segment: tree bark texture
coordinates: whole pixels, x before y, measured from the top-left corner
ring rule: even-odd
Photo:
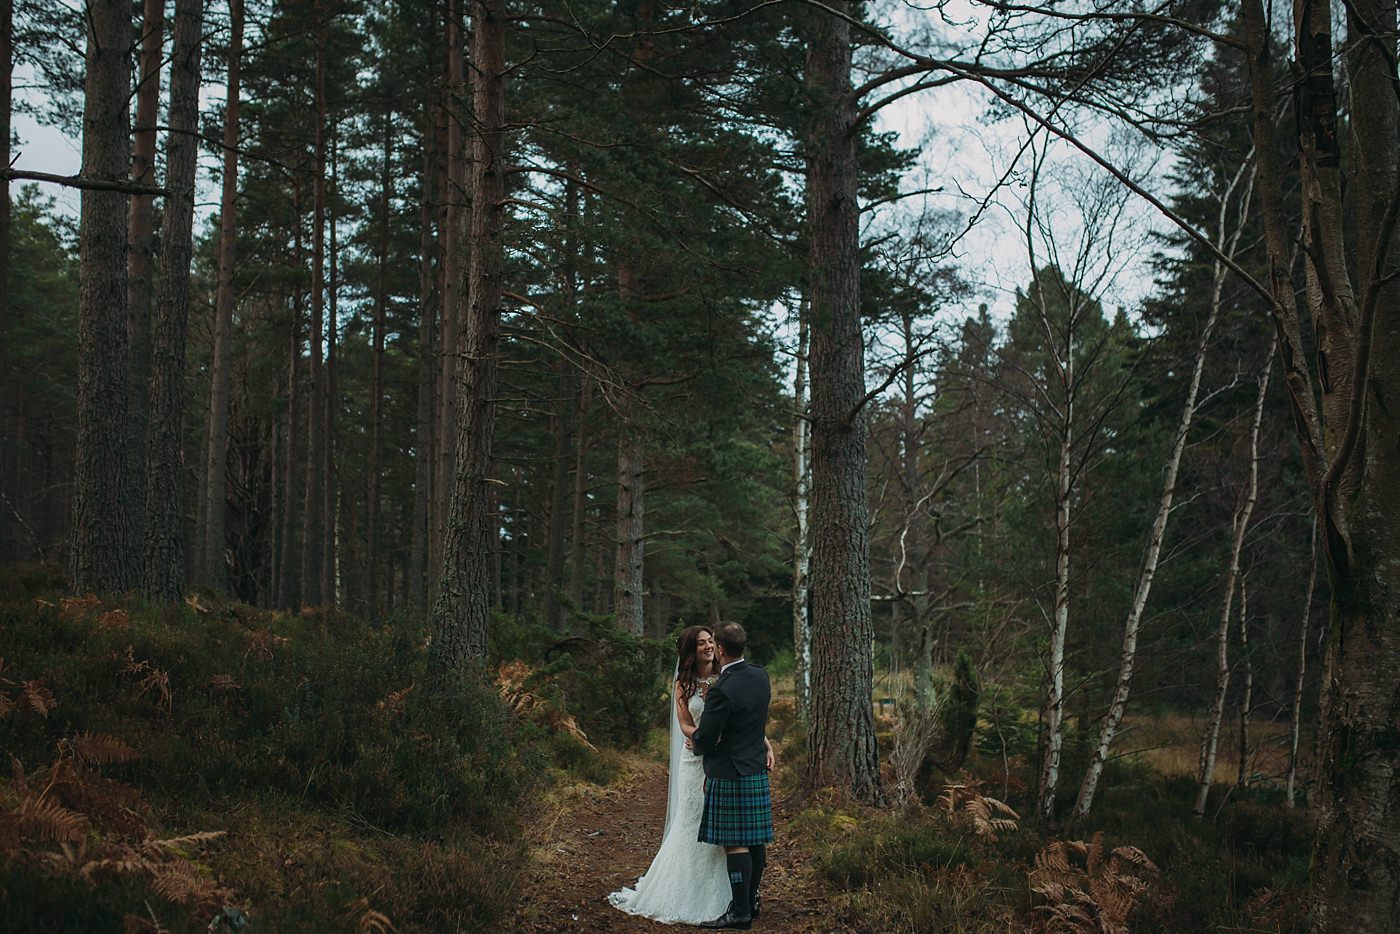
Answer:
[[[179,602],[185,589],[185,569],[182,457],[185,364],[197,157],[198,95],[201,77],[202,0],[175,0],[169,115],[170,132],[166,139],[166,183],[172,193],[165,204],[162,228],[160,265],[162,272],[152,331],[151,373],[146,444],[148,463],[145,481],[144,591],[150,599],[168,603]]]
[[[138,553],[130,547],[131,514],[139,505],[125,501],[125,439],[128,393],[126,320],[128,197],[117,191],[84,191],[81,198],[78,333],[78,391],[70,584],[75,592],[123,593],[138,583]],[[132,29],[130,4],[113,0],[92,0],[88,5],[82,175],[96,179],[125,181],[129,168],[129,101],[131,85],[128,61]]]
[[[199,563],[199,581],[221,592],[228,588],[226,559],[227,474],[232,342],[232,322],[235,300],[234,282],[238,223],[237,189],[241,62],[244,22],[243,0],[230,0],[231,33],[223,133],[223,157],[217,287],[216,292],[208,442],[206,451],[203,538]]]
[[[338,366],[336,357],[339,332],[339,251],[338,228],[333,199],[338,181],[338,138],[336,126],[328,121],[329,174],[327,178],[327,202],[326,219],[328,238],[326,348],[322,418],[324,428],[322,462],[322,538],[320,584],[323,603],[336,606],[340,598],[337,545],[340,529],[340,485],[337,480],[337,438],[335,417],[338,406]]]
[[[499,330],[503,292],[504,254],[503,229],[506,190],[505,71],[506,19],[503,0],[475,0],[472,36],[474,126],[472,141],[472,188],[466,347],[457,417],[455,471],[444,548],[442,579],[434,609],[433,667],[439,672],[485,661],[488,634],[492,540],[499,538],[487,491],[495,425]]]
[[[1037,813],[1046,820],[1053,816],[1063,743],[1065,647],[1067,637],[1071,562],[1070,539],[1071,500],[1073,482],[1074,410],[1073,375],[1074,349],[1072,336],[1067,340],[1068,350],[1063,364],[1066,370],[1063,418],[1060,431],[1055,510],[1056,546],[1056,573],[1047,670],[1047,686],[1042,716],[1044,733],[1037,805]],[[1073,335],[1072,323],[1066,334]]]
[[[859,213],[854,124],[855,104],[850,81],[851,49],[848,0],[834,0],[832,16],[824,10],[811,12],[806,84],[812,112],[806,158],[811,328],[812,458],[812,712],[806,780],[812,787],[835,786],[868,803],[882,800],[872,707],[873,637],[870,601],[864,350],[859,311]]]
[[[1317,532],[1315,518],[1312,530],[1310,568],[1298,638],[1298,659],[1293,688],[1290,710],[1290,739],[1285,798],[1286,806],[1291,809],[1295,807],[1301,727],[1302,705],[1305,686],[1307,651],[1311,610],[1318,575]]]
[[[322,587],[325,511],[326,390],[324,360],[326,282],[325,277],[326,191],[326,134],[327,112],[326,83],[326,29],[324,4],[318,0],[315,6],[317,21],[315,48],[315,102],[311,303],[309,342],[307,442],[306,474],[302,515],[303,544],[301,554],[301,603],[307,606],[320,606],[326,600]]]
[[[467,312],[469,266],[463,240],[469,218],[467,199],[467,159],[465,127],[469,119],[463,43],[464,37],[462,0],[448,0],[446,12],[447,71],[443,114],[446,126],[440,237],[443,245],[438,375],[438,458],[433,512],[436,518],[434,555],[441,567],[455,466],[456,442],[463,365],[463,322]]]
[[[1328,474],[1339,474],[1336,493],[1324,491],[1345,508],[1345,548],[1339,548],[1334,530],[1326,540],[1333,599],[1325,687],[1321,780],[1317,787],[1321,832],[1314,860],[1316,927],[1341,933],[1400,929],[1400,694],[1395,689],[1400,680],[1400,465],[1393,454],[1400,439],[1400,422],[1391,401],[1400,389],[1400,337],[1394,322],[1400,291],[1386,272],[1396,267],[1395,231],[1397,192],[1396,7],[1381,0],[1358,0],[1348,5],[1347,57],[1352,165],[1347,187],[1354,230],[1358,294],[1363,296],[1355,355],[1359,363],[1356,386],[1366,391],[1347,401],[1346,419],[1327,423],[1340,457],[1350,458]],[[1308,34],[1319,56],[1331,46],[1319,38],[1323,25],[1314,14]]]
[[[297,575],[298,488],[297,484],[298,468],[300,384],[301,380],[301,325],[304,309],[299,287],[293,302],[293,313],[287,348],[287,388],[282,478],[281,550],[279,556],[278,587],[275,602],[280,608],[295,609],[300,603],[300,591]],[[302,252],[299,234],[293,255],[300,259]],[[298,209],[294,216],[301,217]]]
[[[562,632],[565,606],[561,598],[565,583],[565,564],[567,553],[567,535],[570,507],[571,478],[569,469],[573,454],[574,424],[572,417],[572,395],[577,389],[577,383],[568,370],[569,365],[566,361],[561,366],[557,382],[559,402],[551,420],[555,442],[551,465],[544,590],[546,625],[552,632]]]
[[[367,467],[366,544],[365,573],[367,577],[366,588],[371,600],[381,591],[379,549],[381,480],[380,473],[383,421],[385,322],[388,301],[389,225],[393,191],[392,159],[394,154],[391,110],[387,105],[383,114],[378,242],[375,305],[372,328],[371,425]]]
[[[624,426],[618,449],[613,604],[616,624],[622,629],[640,636],[645,631],[644,598],[645,481],[642,449],[637,445],[628,428]]]
[[[1243,682],[1238,714],[1238,767],[1236,785],[1240,788],[1246,787],[1248,777],[1249,753],[1249,717],[1252,709],[1254,671],[1249,645],[1248,576],[1247,571],[1240,577],[1240,606],[1239,625],[1241,662],[1243,669]]]
[[[578,610],[583,610],[587,575],[587,514],[589,506],[588,467],[589,440],[588,429],[592,395],[592,383],[585,374],[582,378],[575,415],[576,429],[574,460],[574,481],[571,512],[569,589],[568,593],[571,604]]]
[[[414,494],[408,580],[408,600],[417,609],[427,609],[427,578],[430,549],[430,529],[434,526],[433,495],[437,437],[434,422],[437,363],[434,339],[437,303],[435,266],[437,240],[433,220],[439,215],[434,206],[440,195],[437,184],[434,106],[424,107],[423,201],[419,213],[420,234],[417,409],[414,442]]]
[[[13,0],[0,0],[0,165],[11,165],[11,121],[13,102]],[[0,383],[6,382],[9,373],[6,351],[9,323],[9,278],[11,263],[11,204],[8,179],[3,182],[3,197],[0,201]],[[23,456],[22,449],[16,443],[12,458],[0,451],[0,497],[15,503],[21,488],[19,478]],[[26,555],[20,523],[6,522],[0,534],[0,561],[23,561]],[[11,422],[17,422],[14,402],[8,393],[0,392],[0,436],[18,437],[10,431]]]
[[[144,503],[147,463],[146,444],[150,380],[152,293],[152,262],[156,247],[153,195],[139,194],[132,196],[128,226],[128,287],[127,306],[129,399],[126,441],[126,500],[134,504]],[[132,159],[130,172],[133,183],[153,185],[155,180],[156,128],[159,106],[164,27],[165,0],[144,0]],[[140,554],[144,540],[145,512],[140,508],[133,508],[131,527],[132,549]]]
[[[809,512],[811,494],[810,431],[807,376],[809,345],[809,311],[805,299],[799,307],[799,328],[794,385],[795,411],[792,454],[794,501],[793,577],[792,586],[795,702],[798,716],[805,720],[810,716],[811,682],[811,655],[810,578],[811,546]]]

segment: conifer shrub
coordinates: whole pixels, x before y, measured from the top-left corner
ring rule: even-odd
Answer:
[[[981,688],[978,674],[970,656],[960,648],[955,660],[953,678],[939,711],[940,729],[940,758],[945,769],[950,772],[960,769],[966,761],[973,744],[977,723]]]

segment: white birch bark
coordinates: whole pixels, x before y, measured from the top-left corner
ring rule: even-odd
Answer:
[[[1239,711],[1239,758],[1237,778],[1237,786],[1243,788],[1247,781],[1249,758],[1249,717],[1252,705],[1253,675],[1252,659],[1249,654],[1249,628],[1247,572],[1240,578],[1240,613],[1239,624],[1241,656],[1244,668],[1244,682]]]
[[[1198,789],[1193,812],[1198,818],[1204,815],[1216,758],[1220,729],[1222,725],[1230,675],[1228,652],[1229,632],[1234,593],[1240,576],[1240,559],[1244,538],[1257,497],[1258,479],[1259,440],[1264,404],[1277,345],[1276,332],[1265,358],[1265,364],[1258,378],[1258,390],[1251,429],[1250,470],[1246,498],[1234,518],[1232,547],[1217,637],[1217,688],[1207,728],[1203,736],[1198,764]]]
[[[792,589],[794,653],[794,688],[798,716],[805,719],[809,710],[811,657],[811,628],[809,612],[809,570],[811,555],[808,514],[810,497],[809,431],[807,389],[807,367],[808,333],[807,310],[804,302],[799,314],[799,335],[794,388],[795,412],[792,459],[795,496],[794,509],[796,521]]]
[[[1221,312],[1223,288],[1227,272],[1225,264],[1217,259],[1214,264],[1210,309],[1198,342],[1192,372],[1170,456],[1165,468],[1162,492],[1150,531],[1144,559],[1125,624],[1119,671],[1112,701],[1103,722],[1074,807],[1073,816],[1076,821],[1085,817],[1092,807],[1103,769],[1124,716],[1134,674],[1137,643],[1140,626],[1154,581],[1171,512],[1180,465],[1194,419],[1208,349]],[[1254,175],[1252,152],[1241,165],[1227,186],[1221,201],[1216,239],[1217,247],[1229,257],[1234,257],[1250,209]],[[1239,202],[1238,218],[1233,233],[1226,234],[1227,216],[1234,192],[1243,180],[1246,186]]]
[[[1046,819],[1052,816],[1063,744],[1064,677],[1064,658],[1069,606],[1070,552],[1069,533],[1073,435],[1073,399],[1066,401],[1061,440],[1057,482],[1056,511],[1057,544],[1056,577],[1049,662],[1049,682],[1045,704],[1045,749],[1040,785],[1039,814]],[[1072,352],[1065,361],[1066,369],[1072,374]]]
[[[1317,539],[1316,518],[1312,525],[1310,573],[1307,586],[1298,641],[1298,662],[1294,685],[1290,717],[1290,735],[1289,762],[1286,783],[1286,806],[1291,809],[1295,807],[1296,786],[1301,720],[1301,712],[1306,669],[1307,643],[1309,632],[1310,613],[1317,577]]]

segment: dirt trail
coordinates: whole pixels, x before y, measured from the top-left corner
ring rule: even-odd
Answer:
[[[610,787],[580,786],[567,790],[531,830],[535,864],[527,879],[513,930],[525,934],[564,932],[678,932],[699,928],[661,924],[622,913],[606,902],[608,893],[633,884],[647,869],[660,843],[666,808],[667,774],[664,764],[642,763],[631,773]],[[845,928],[827,916],[809,876],[809,858],[784,840],[785,806],[779,799],[775,803],[776,843],[769,848],[769,862],[762,885],[763,914],[753,930],[786,934],[828,934]]]

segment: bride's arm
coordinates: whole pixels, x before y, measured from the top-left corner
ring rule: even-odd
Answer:
[[[682,696],[680,686],[677,682],[673,687],[674,702],[676,707],[679,726],[688,741],[697,728],[688,708],[688,704]]]

